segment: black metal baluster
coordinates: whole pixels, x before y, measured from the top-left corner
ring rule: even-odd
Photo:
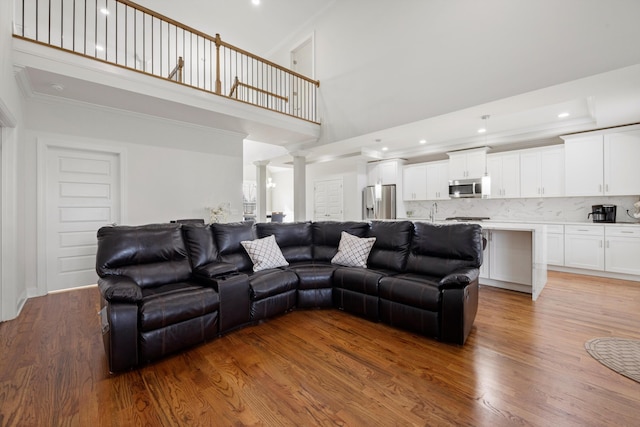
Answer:
[[[73,10],[72,17],[73,15],[72,26],[72,49],[75,53],[75,49],[76,29],[76,0],[73,0]]]
[[[61,22],[60,31],[60,47],[64,47],[63,39],[64,29],[64,0],[61,0],[61,5],[60,12],[61,10],[60,24]]]

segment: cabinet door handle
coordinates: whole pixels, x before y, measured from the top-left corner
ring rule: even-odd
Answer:
[[[605,186],[605,192],[607,192],[608,194],[609,190],[608,185],[607,183]]]
[[[543,186],[542,189],[542,194],[544,195],[545,190]]]
[[[607,240],[606,243],[606,248],[609,248],[610,247],[609,240]]]
[[[603,243],[602,240],[600,240],[599,245],[600,249],[601,248],[603,247]]]
[[[633,234],[633,231],[623,231],[625,230],[621,231],[621,233],[626,234]]]

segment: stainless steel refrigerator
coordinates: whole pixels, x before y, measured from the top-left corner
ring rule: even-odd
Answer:
[[[363,220],[388,219],[396,219],[396,185],[375,185],[375,186],[366,186],[363,191]]]

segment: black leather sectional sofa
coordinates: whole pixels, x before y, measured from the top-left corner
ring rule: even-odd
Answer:
[[[481,227],[473,224],[439,224],[403,221],[366,222],[233,223],[204,225],[186,224],[165,224],[103,227],[98,232],[97,268],[101,296],[103,337],[111,372],[126,370],[247,325],[296,309],[315,308],[336,308],[375,321],[382,322],[446,342],[464,344],[473,324],[478,304],[478,274],[482,259]],[[337,252],[343,230],[354,236],[377,238],[367,260],[367,268],[341,266],[330,262]],[[254,272],[252,262],[241,242],[266,237],[273,235],[289,266]]]

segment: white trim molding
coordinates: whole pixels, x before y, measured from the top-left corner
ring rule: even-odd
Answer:
[[[24,303],[23,295],[16,295],[19,283],[18,272],[18,230],[17,187],[17,142],[16,121],[7,106],[0,99],[0,137],[1,151],[0,158],[1,164],[0,169],[2,176],[0,180],[1,185],[0,192],[1,201],[0,228],[0,321],[9,320],[17,317]]]

